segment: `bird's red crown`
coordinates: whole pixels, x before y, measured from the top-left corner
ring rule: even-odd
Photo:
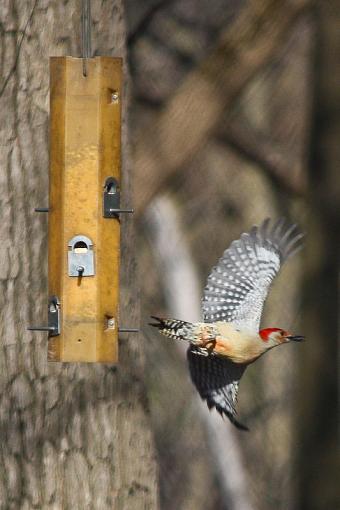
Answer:
[[[259,334],[262,340],[266,342],[267,341],[269,340],[269,336],[272,332],[276,332],[279,331],[283,333],[281,334],[289,334],[280,328],[266,328],[259,331]]]

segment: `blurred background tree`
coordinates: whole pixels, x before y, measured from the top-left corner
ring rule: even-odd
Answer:
[[[308,335],[307,343],[270,353],[248,370],[240,388],[240,415],[251,427],[249,435],[236,432],[227,422],[220,429],[212,412],[207,420],[189,380],[181,346],[168,342],[146,327],[147,379],[153,424],[160,465],[161,509],[227,509],[236,508],[273,509],[339,509],[337,418],[339,414],[337,395],[338,366],[339,184],[339,103],[340,5],[338,1],[286,0],[199,0],[145,1],[127,0],[128,51],[132,84],[131,124],[134,142],[135,176],[135,202],[139,234],[138,245],[144,324],[150,313],[197,319],[199,297],[209,271],[231,241],[265,217],[285,216],[307,230],[306,247],[300,256],[289,262],[276,282],[265,309],[264,325],[276,324]],[[231,478],[236,470],[240,476],[236,481]]]

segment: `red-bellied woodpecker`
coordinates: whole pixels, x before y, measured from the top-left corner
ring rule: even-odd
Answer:
[[[203,322],[193,323],[175,319],[165,319],[152,316],[157,322],[150,325],[157,327],[162,334],[170,338],[185,340],[190,343],[187,354],[191,378],[202,398],[206,400],[209,409],[215,407],[222,416],[226,415],[238,428],[248,429],[236,420],[236,406],[239,381],[246,367],[271,348],[292,341],[301,341],[303,336],[295,336],[280,328],[267,328],[259,330],[262,309],[271,284],[283,263],[301,248],[303,234],[299,233],[297,226],[287,224],[283,218],[271,225],[267,218],[260,227],[254,226],[249,233],[242,234],[240,239],[233,242],[213,269],[209,276],[202,300]]]

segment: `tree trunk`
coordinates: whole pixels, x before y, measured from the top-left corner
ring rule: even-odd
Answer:
[[[191,321],[201,321],[201,310],[200,287],[196,268],[191,256],[181,223],[178,216],[174,202],[165,195],[153,200],[146,213],[146,219],[153,242],[154,248],[153,253],[155,262],[161,263],[163,269],[162,274],[163,278],[161,282],[168,310],[171,317],[176,317]],[[228,510],[252,510],[253,508],[249,498],[245,472],[242,461],[242,457],[237,436],[231,424],[226,424],[217,412],[209,413],[206,405],[197,394],[196,403],[196,415],[199,419],[204,429],[216,475],[221,491],[223,502]],[[187,342],[177,342],[176,345],[187,368],[186,352],[188,347]]]
[[[68,55],[80,56],[81,1],[33,0],[28,2],[3,0],[0,11],[1,74],[0,89],[1,168],[0,201],[1,220],[0,229],[0,330],[1,334],[0,407],[0,508],[108,509],[157,509],[156,473],[152,439],[147,415],[142,373],[143,357],[137,335],[124,336],[120,343],[120,362],[117,367],[98,365],[64,364],[47,364],[47,334],[27,332],[28,325],[46,322],[47,286],[47,219],[34,212],[34,207],[48,206],[48,133],[49,75],[48,56]],[[125,54],[121,0],[100,1],[92,1],[93,37],[94,54],[118,56]],[[139,320],[133,251],[133,228],[130,219],[122,220],[121,324],[125,326],[137,326]],[[125,131],[123,147],[123,190],[125,203],[130,203],[130,184]]]
[[[332,0],[325,2],[321,0],[316,3],[317,46],[314,65],[315,81],[315,98],[314,121],[311,144],[309,194],[310,209],[306,252],[304,320],[307,328],[304,332],[308,339],[308,347],[301,362],[301,426],[299,432],[299,463],[298,467],[300,490],[299,509],[317,510],[339,508],[340,502],[340,493],[338,480],[339,468],[339,369],[339,256],[340,200],[339,162],[340,154],[340,122],[339,113],[340,91],[339,87],[340,73],[338,58],[340,50],[340,36],[339,27],[340,19],[339,0]]]

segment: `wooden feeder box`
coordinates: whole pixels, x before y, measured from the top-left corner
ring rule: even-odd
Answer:
[[[50,179],[49,198],[48,273],[49,293],[48,324],[49,336],[48,361],[77,362],[118,362],[120,230],[119,214],[132,211],[120,211],[122,62],[121,58],[99,57],[86,59],[86,76],[83,72],[83,59],[70,57],[51,57],[50,62],[51,89],[50,104]]]

